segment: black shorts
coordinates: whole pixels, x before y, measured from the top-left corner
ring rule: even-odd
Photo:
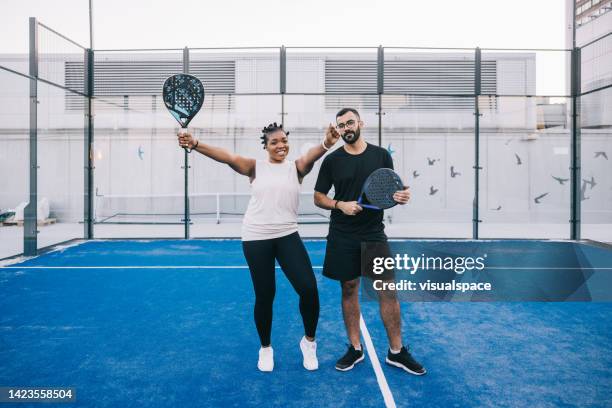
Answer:
[[[391,253],[384,233],[375,235],[368,237],[367,241],[344,234],[330,232],[327,238],[327,242],[325,258],[323,268],[323,275],[331,279],[342,281],[347,281],[361,277],[365,270],[365,276],[371,275],[371,265],[373,257],[390,257]],[[369,250],[363,253],[364,257],[362,263],[362,244],[367,245]],[[388,279],[388,273],[385,273],[384,279]],[[371,243],[375,243],[375,245],[368,245]]]

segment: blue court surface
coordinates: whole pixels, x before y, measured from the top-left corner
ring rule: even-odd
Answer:
[[[238,240],[158,240],[150,241],[87,241],[52,251],[38,257],[0,268],[0,387],[75,387],[78,401],[60,406],[99,407],[313,406],[351,407],[396,405],[401,407],[548,406],[612,407],[612,303],[568,302],[563,303],[473,302],[402,303],[403,335],[413,354],[429,371],[426,376],[416,377],[383,363],[388,345],[376,302],[362,301],[363,333],[368,358],[349,372],[336,371],[333,364],[345,351],[347,341],[341,312],[339,284],[320,276],[326,241],[305,241],[319,282],[321,312],[317,335],[320,370],[311,373],[303,369],[298,343],[303,333],[296,295],[282,273],[278,269],[272,340],[276,366],[272,373],[259,373],[256,364],[259,343],[252,317],[254,297],[249,274]],[[604,250],[609,262],[610,250],[585,243],[567,243],[568,248],[582,246],[581,255]],[[496,242],[495,246],[514,245],[514,256],[534,244],[528,241]]]

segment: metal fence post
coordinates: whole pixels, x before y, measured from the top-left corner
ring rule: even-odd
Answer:
[[[472,235],[473,239],[479,239],[479,224],[481,221],[479,217],[479,173],[482,168],[480,165],[479,148],[480,137],[479,130],[479,120],[481,115],[479,111],[479,97],[481,94],[481,50],[478,46],[475,51],[475,70],[474,93],[475,93],[474,102],[475,130],[474,128],[475,144],[474,171],[474,189],[473,212],[473,218],[472,223],[473,231]]]
[[[36,255],[37,251],[37,175],[38,168],[37,159],[37,107],[38,103],[37,94],[38,64],[38,23],[36,18],[30,16],[29,21],[29,60],[30,92],[29,117],[30,121],[29,152],[29,201],[24,210],[24,255],[29,256]]]
[[[93,196],[93,173],[94,167],[93,148],[94,136],[92,99],[94,92],[94,53],[92,49],[86,49],[84,52],[84,90],[85,95],[84,120],[84,161],[85,165],[84,184],[84,235],[85,239],[94,239],[93,223],[94,219]]]
[[[377,82],[378,104],[378,145],[382,147],[382,117],[384,114],[382,110],[382,96],[384,92],[384,49],[382,45],[378,46],[377,65]]]
[[[189,185],[188,187],[189,179],[189,154],[185,148],[184,153],[184,238],[189,240],[190,236],[190,216],[189,193]],[[189,50],[187,46],[183,50],[183,73],[188,74],[190,66],[189,55]]]
[[[281,105],[281,123],[284,127],[285,115],[286,115],[285,108],[286,79],[286,49],[284,45],[280,49],[280,79],[279,77],[280,83]]]
[[[581,136],[580,113],[581,75],[581,48],[573,48],[571,55],[571,116],[572,120],[571,133],[571,163],[570,167],[571,179],[571,194],[570,201],[571,205],[570,212],[570,239],[578,241],[581,237],[581,191],[580,187],[581,175]]]

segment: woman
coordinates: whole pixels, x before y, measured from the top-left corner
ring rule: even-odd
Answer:
[[[288,133],[284,131],[283,126],[273,123],[263,129],[262,144],[268,155],[267,160],[257,160],[240,156],[223,149],[197,141],[188,133],[178,133],[179,146],[189,148],[227,165],[240,174],[250,178],[252,194],[242,225],[242,241],[243,251],[249,267],[255,293],[254,317],[261,344],[257,367],[262,371],[272,371],[274,366],[271,332],[273,305],[275,290],[275,261],[277,261],[300,298],[299,307],[306,333],[300,342],[304,367],[308,370],[318,370],[315,335],[319,312],[319,303],[317,285],[308,254],[298,233],[297,218],[300,185],[303,179],[311,170],[315,161],[324,155],[338,140],[339,134],[330,123],[320,145],[311,148],[301,157],[294,161],[286,160],[289,152]]]

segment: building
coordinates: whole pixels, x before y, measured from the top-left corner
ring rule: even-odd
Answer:
[[[352,106],[359,109],[366,124],[364,135],[369,142],[381,145],[391,151],[398,170],[413,190],[412,212],[389,212],[394,221],[445,222],[471,222],[474,191],[473,175],[475,128],[474,51],[438,52],[403,49],[384,49],[383,95],[378,94],[377,48],[366,50],[335,50],[287,49],[286,93],[280,94],[280,49],[215,51],[211,50],[190,50],[190,71],[202,79],[208,92],[203,110],[190,125],[199,137],[251,157],[264,157],[258,137],[262,125],[281,120],[291,132],[293,155],[320,141],[323,130],[341,107]],[[96,221],[148,222],[162,219],[180,223],[183,186],[183,154],[175,143],[176,124],[166,111],[160,98],[162,81],[171,74],[182,71],[182,52],[95,52],[95,161]],[[499,52],[482,50],[482,94],[479,98],[481,154],[481,216],[484,222],[543,222],[567,224],[569,213],[569,185],[556,180],[569,178],[569,123],[558,118],[564,111],[563,103],[536,98],[536,54],[532,52]],[[83,187],[83,97],[71,91],[39,83],[39,196],[49,197],[52,214],[60,220],[74,222],[83,218],[83,196],[75,193]],[[190,174],[193,213],[210,218],[221,212],[238,216],[246,209],[249,182],[223,166],[201,158],[192,159]],[[6,75],[1,78],[5,90],[21,97],[0,100],[3,115],[3,151],[8,152],[2,165],[18,174],[27,175],[28,122],[22,114],[28,111],[28,80],[10,81]],[[83,67],[82,54],[41,57],[40,77],[76,89],[82,89]],[[588,195],[584,206],[597,222],[610,222],[612,190],[601,187]],[[11,207],[28,198],[26,177],[4,180],[1,207]],[[2,57],[23,72],[27,66],[25,56]],[[306,198],[303,214],[321,213]],[[590,154],[597,146],[584,137],[582,148]],[[595,178],[605,179],[606,168],[593,168]],[[302,191],[311,191],[316,177],[307,178]],[[595,144],[606,135],[593,134]]]

